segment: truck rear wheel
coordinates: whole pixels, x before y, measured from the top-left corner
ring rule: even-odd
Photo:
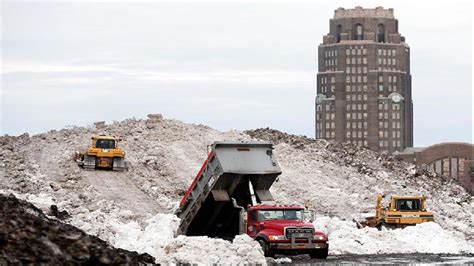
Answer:
[[[267,257],[274,257],[274,253],[270,248],[270,247],[266,241],[262,239],[259,239],[258,241],[260,245],[261,246],[264,253],[264,256]]]
[[[322,249],[312,250],[309,255],[313,259],[326,259],[328,255],[328,245],[326,248]]]

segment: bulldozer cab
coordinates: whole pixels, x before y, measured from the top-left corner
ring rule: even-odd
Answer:
[[[95,136],[91,138],[92,140],[92,145],[90,145],[94,148],[105,149],[116,149],[117,147],[117,143],[120,139],[113,138],[115,137],[100,135],[102,136]]]
[[[393,211],[410,212],[422,211],[424,210],[425,202],[426,199],[422,196],[415,196],[411,197],[401,196],[392,196],[390,203],[389,211]]]
[[[420,201],[416,199],[401,199],[396,201],[396,209],[400,210],[401,211],[411,211],[420,210]]]
[[[114,149],[115,147],[115,140],[103,139],[98,139],[95,144],[96,149],[97,148],[106,149]]]

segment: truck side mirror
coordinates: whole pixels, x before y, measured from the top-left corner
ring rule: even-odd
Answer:
[[[308,208],[305,212],[305,216],[307,215],[310,217],[307,217],[307,219],[310,223],[314,222],[315,218],[315,211],[311,209],[309,211]]]

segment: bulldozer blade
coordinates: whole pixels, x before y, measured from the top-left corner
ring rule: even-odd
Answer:
[[[354,219],[353,220],[356,224],[357,228],[360,229],[364,227],[360,222]]]

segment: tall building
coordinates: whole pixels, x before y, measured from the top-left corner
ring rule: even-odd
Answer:
[[[410,51],[405,39],[398,31],[398,22],[394,15],[393,9],[386,9],[379,7],[372,9],[357,7],[353,9],[338,8],[330,22],[329,33],[323,37],[323,43],[318,46],[318,63],[316,109],[316,138],[334,140],[340,142],[351,142],[360,146],[365,146],[375,150],[394,152],[413,146],[413,109],[411,87],[410,62]]]

